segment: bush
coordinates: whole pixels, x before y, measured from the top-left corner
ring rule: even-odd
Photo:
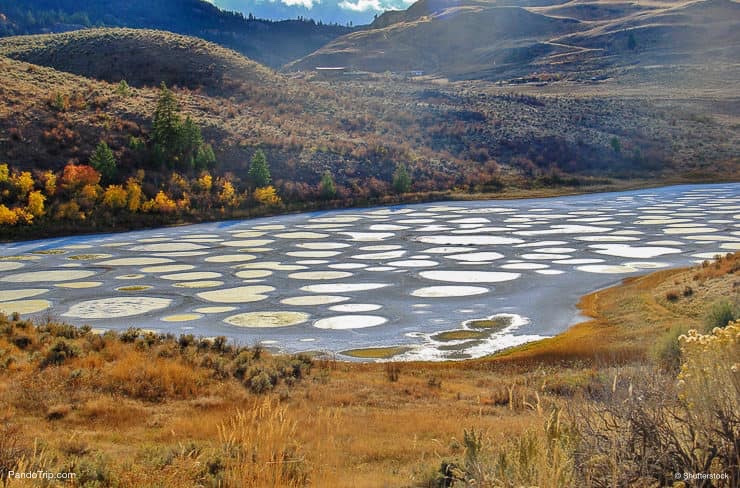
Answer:
[[[80,349],[74,344],[62,339],[58,339],[47,352],[47,353],[40,365],[42,369],[49,366],[62,364],[68,359],[80,356]]]
[[[249,390],[256,394],[260,394],[265,393],[273,389],[273,385],[270,375],[264,371],[259,371],[248,380]]]
[[[659,365],[664,369],[668,371],[677,372],[680,365],[681,352],[679,342],[679,337],[687,332],[686,326],[678,324],[672,327],[668,332],[657,341],[654,350],[655,357]]]
[[[739,317],[737,304],[733,304],[728,301],[723,300],[714,304],[707,315],[706,321],[707,331],[710,331],[716,327],[724,327],[731,322],[737,320]]]
[[[13,344],[18,348],[22,350],[25,349],[32,344],[32,339],[29,337],[24,335],[20,335],[15,337],[12,339]]]
[[[137,328],[130,328],[125,331],[121,333],[119,337],[121,342],[126,343],[131,343],[135,342],[138,337],[139,337],[141,333],[141,329]]]

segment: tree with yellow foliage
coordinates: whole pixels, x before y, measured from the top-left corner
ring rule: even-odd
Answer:
[[[48,170],[42,173],[41,179],[42,179],[45,191],[48,196],[52,196],[56,193],[57,185],[57,176],[52,170]]]
[[[232,183],[226,179],[221,182],[221,190],[218,196],[219,202],[225,207],[234,208],[238,206],[240,202],[238,196],[234,187]]]
[[[212,189],[213,183],[213,179],[209,172],[204,171],[201,175],[196,181],[196,185],[194,185],[198,190],[204,193],[209,193]]]
[[[273,186],[269,185],[269,186],[257,188],[254,191],[254,199],[262,205],[275,206],[280,205],[282,202],[275,189]]]
[[[99,196],[102,192],[102,188],[96,184],[87,184],[81,189],[77,198],[79,204],[81,208],[89,210],[93,208],[97,202]]]
[[[121,209],[127,206],[128,200],[128,192],[120,185],[109,185],[106,189],[103,196],[103,205],[108,208],[115,210]]]
[[[45,213],[45,207],[44,203],[46,198],[41,191],[36,190],[29,193],[28,198],[28,202],[26,210],[34,217],[42,217]]]
[[[25,209],[21,207],[17,207],[12,210],[16,214],[18,223],[21,223],[29,225],[33,222],[34,216],[29,212]]]
[[[19,196],[19,200],[25,199],[26,195],[33,189],[35,183],[33,177],[30,172],[26,171],[18,173],[14,173],[11,178],[11,185],[15,187],[17,191]]]
[[[9,181],[9,177],[10,173],[8,165],[5,163],[1,164],[0,165],[0,183],[5,183]]]
[[[77,202],[73,200],[73,201],[66,202],[59,205],[55,214],[55,218],[59,220],[85,220],[85,213],[81,211],[79,206]]]
[[[7,207],[7,206],[0,204],[0,225],[9,226],[15,225],[18,221],[18,217],[16,213],[12,210]]]
[[[171,199],[164,191],[160,190],[154,198],[150,200],[145,203],[143,209],[146,211],[153,211],[161,213],[169,213],[174,212],[177,208],[176,202]]]
[[[140,184],[137,180],[133,178],[129,178],[126,183],[127,202],[126,206],[130,212],[137,212],[141,208],[143,192]]]

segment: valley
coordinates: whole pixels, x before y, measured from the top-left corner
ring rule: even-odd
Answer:
[[[740,485],[740,364],[740,96],[740,4],[732,0],[421,0],[381,13],[369,25],[343,26],[308,17],[269,21],[200,0],[37,0],[0,0],[0,481],[8,487],[41,486],[24,473],[64,474],[74,487],[397,487],[411,488],[668,486],[729,488]],[[328,2],[320,6],[370,18],[381,2]],[[283,1],[261,7],[312,11],[315,2]]]

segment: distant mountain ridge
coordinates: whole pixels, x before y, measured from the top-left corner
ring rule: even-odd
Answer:
[[[345,66],[350,69],[375,72],[421,71],[454,79],[508,79],[540,73],[557,74],[600,75],[600,71],[641,64],[736,62],[740,43],[737,31],[740,26],[740,4],[732,0],[717,0],[649,2],[619,2],[604,0],[419,0],[404,12],[385,12],[369,28],[340,37],[308,56],[289,65],[287,69],[308,71],[320,66]]]
[[[196,36],[236,50],[250,58],[272,67],[277,67],[304,56],[340,36],[353,31],[348,27],[318,23],[306,20],[269,21],[246,17],[239,13],[224,11],[204,0],[88,0],[81,2],[74,0],[0,0],[0,36],[61,32],[92,27],[123,27],[165,30],[180,34]]]

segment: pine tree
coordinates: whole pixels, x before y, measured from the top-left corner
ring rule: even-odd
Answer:
[[[110,181],[115,178],[117,170],[117,164],[113,153],[105,141],[101,141],[97,146],[90,158],[89,164],[99,172],[105,181]]]
[[[203,170],[209,168],[215,164],[216,158],[213,150],[210,144],[201,144],[198,148],[196,152],[194,168],[198,170]]]
[[[152,144],[153,142],[152,155],[155,162],[173,169],[177,168],[187,171],[204,169],[211,166],[215,163],[215,156],[212,148],[204,142],[200,127],[188,115],[183,122],[179,114],[180,109],[173,93],[162,83],[160,87],[160,95],[153,118]]]
[[[177,152],[181,152],[184,167],[188,169],[196,169],[196,158],[199,150],[203,144],[203,139],[200,128],[192,120],[188,115],[180,128],[179,132]]]
[[[271,177],[265,154],[262,150],[257,150],[252,159],[248,173],[248,176],[254,186],[258,188],[269,186],[271,182]]]
[[[320,182],[320,194],[323,199],[329,200],[333,199],[336,195],[336,187],[332,175],[328,170],[323,175]]]
[[[152,141],[154,145],[154,157],[161,164],[166,164],[173,167],[173,159],[177,159],[177,149],[180,143],[181,129],[182,123],[179,114],[179,106],[172,91],[167,88],[166,84],[163,81],[160,86],[160,96],[153,117],[153,122]]]
[[[409,175],[406,167],[404,163],[399,163],[397,166],[393,176],[392,186],[396,193],[406,193],[410,190],[411,186],[411,179]]]

